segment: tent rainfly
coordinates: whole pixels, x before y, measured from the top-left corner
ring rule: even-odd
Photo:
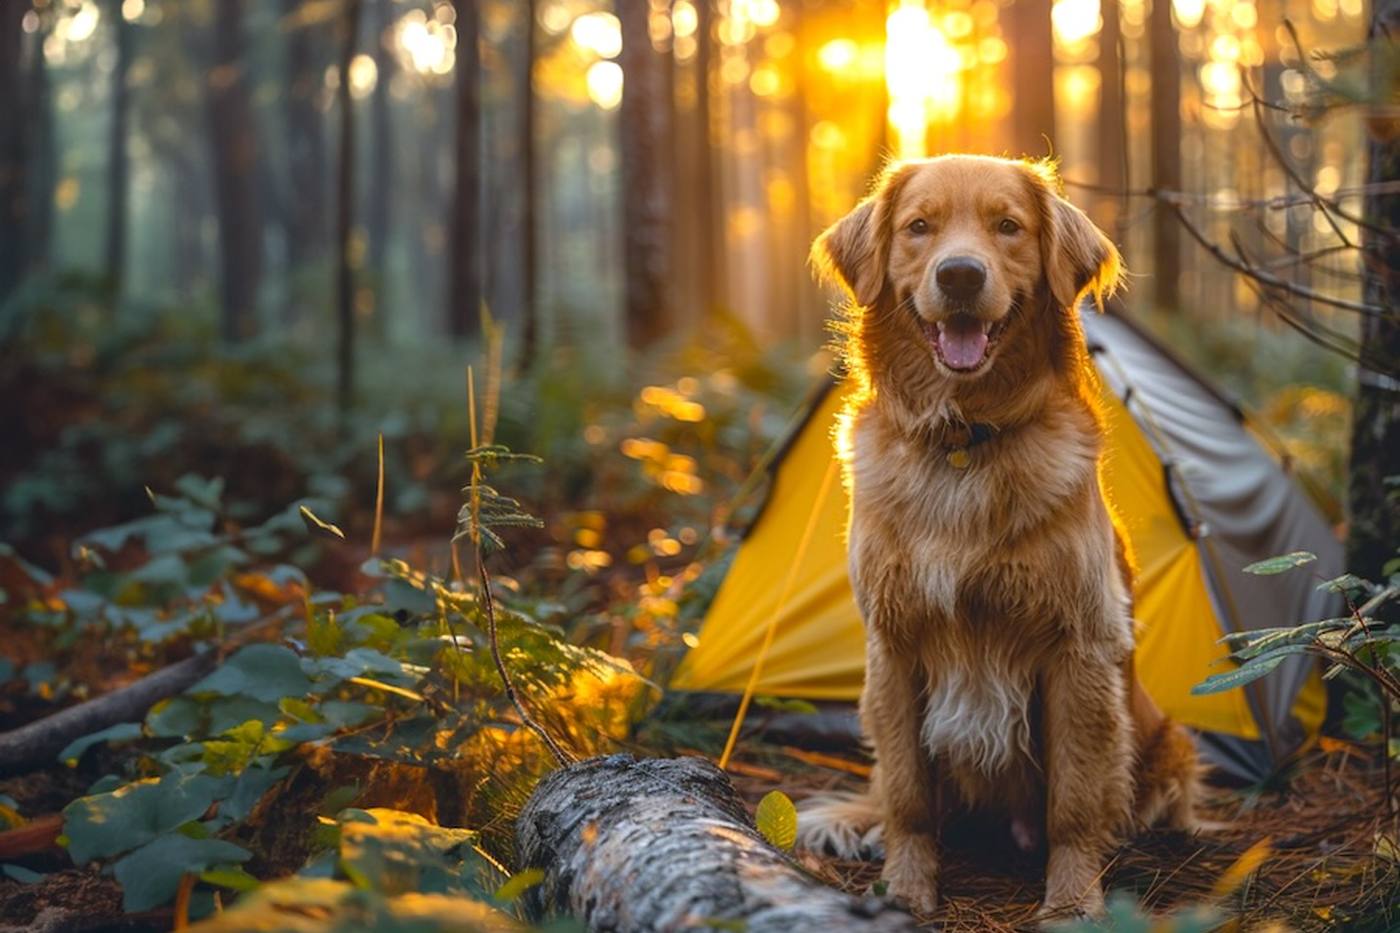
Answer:
[[[1258,441],[1241,409],[1223,398],[1120,313],[1082,313],[1086,340],[1103,385],[1108,438],[1103,481],[1130,538],[1140,569],[1134,592],[1139,631],[1136,670],[1147,691],[1170,716],[1194,729],[1207,760],[1244,779],[1259,779],[1319,728],[1324,713],[1325,691],[1315,666],[1302,656],[1288,659],[1271,675],[1240,689],[1195,696],[1190,688],[1226,665],[1222,634],[1330,617],[1341,609],[1339,596],[1316,589],[1316,580],[1305,572],[1259,578],[1241,571],[1251,562],[1300,549],[1317,554],[1315,569],[1327,579],[1342,572],[1343,551],[1328,525],[1277,458]],[[833,701],[857,700],[863,681],[864,633],[848,582],[844,536],[849,503],[841,482],[831,482],[832,432],[845,388],[834,381],[826,386],[773,460],[767,500],[741,543],[693,646],[678,668],[671,687],[683,691],[742,694],[750,678],[770,624],[776,626],[756,684],[757,695]]]

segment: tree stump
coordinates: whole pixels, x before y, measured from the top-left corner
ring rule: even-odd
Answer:
[[[820,883],[762,838],[725,774],[708,761],[696,758],[637,760],[628,754],[586,760],[552,773],[540,783],[516,822],[519,864],[545,871],[544,881],[529,893],[527,905],[537,916],[565,912],[585,922],[591,930],[648,931],[704,928],[742,929],[751,933],[799,933],[803,931],[905,931],[919,929],[912,916],[883,899],[855,897]]]

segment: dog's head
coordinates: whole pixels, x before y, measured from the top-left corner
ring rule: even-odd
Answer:
[[[1040,330],[1064,322],[1087,292],[1099,302],[1116,286],[1120,272],[1119,254],[1110,240],[1077,208],[1060,196],[1054,169],[1046,164],[977,156],[953,155],[889,166],[873,194],[817,238],[812,257],[819,272],[844,284],[858,307],[895,317],[894,325],[919,331],[935,366],[950,379],[974,379],[992,368],[1003,349],[1035,330],[1038,316],[1053,315],[1058,321],[1040,321]]]

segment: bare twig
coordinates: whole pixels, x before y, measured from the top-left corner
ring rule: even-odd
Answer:
[[[378,436],[377,450],[378,456],[378,473],[374,523],[372,535],[371,548],[371,556],[378,556],[381,542],[385,486],[384,459],[384,440],[382,430]]]
[[[1342,309],[1370,315],[1387,315],[1392,313],[1389,309],[1376,305],[1330,296],[1274,275],[1259,266],[1243,262],[1225,252],[1223,248],[1205,235],[1203,231],[1190,220],[1180,205],[1168,202],[1170,207],[1191,236],[1218,261],[1230,268],[1255,280],[1264,286],[1286,292],[1302,298]]]
[[[286,610],[279,610],[270,616],[243,628],[226,645],[200,653],[165,667],[130,684],[0,735],[0,776],[21,773],[53,763],[61,750],[75,739],[120,723],[141,720],[157,702],[187,689],[216,667],[228,652],[247,643],[271,625],[286,620]]]

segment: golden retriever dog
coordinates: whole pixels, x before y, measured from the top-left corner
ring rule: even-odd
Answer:
[[[867,671],[859,713],[877,762],[868,793],[808,802],[799,821],[801,842],[853,858],[865,843],[883,840],[887,891],[922,913],[936,907],[940,828],[952,815],[975,813],[1001,820],[1025,851],[1049,846],[1042,916],[1100,913],[1103,903],[1100,876],[1108,851],[1133,826],[1191,827],[1198,768],[1190,736],[1163,716],[1135,681],[1130,559],[1099,481],[1105,434],[1076,306],[1088,295],[1101,303],[1120,278],[1120,256],[1110,240],[1060,194],[1054,169],[1047,164],[952,154],[888,167],[873,194],[819,237],[812,251],[817,271],[845,286],[852,301],[842,328],[845,362],[856,387],[836,437],[852,505],[849,532],[849,572],[867,633]]]

